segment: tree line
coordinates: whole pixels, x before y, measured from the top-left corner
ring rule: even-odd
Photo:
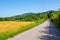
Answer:
[[[45,18],[45,19],[49,18],[51,13],[56,12],[51,10],[49,11],[48,11],[40,13],[27,13],[20,15],[18,15],[10,17],[3,17],[5,18],[0,17],[0,21],[17,21],[15,20],[22,21],[34,21]]]

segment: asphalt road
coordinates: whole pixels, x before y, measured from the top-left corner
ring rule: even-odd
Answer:
[[[58,31],[51,21],[48,20],[43,23],[37,26],[36,27],[22,33],[17,35],[12,38],[6,39],[9,40],[60,40],[60,31]]]

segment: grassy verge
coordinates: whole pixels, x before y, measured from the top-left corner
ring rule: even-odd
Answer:
[[[0,34],[0,40],[5,40],[18,34],[23,32],[36,26],[44,22],[46,19],[42,19],[35,21],[35,23],[30,25],[27,27],[21,29],[15,32],[8,32]]]

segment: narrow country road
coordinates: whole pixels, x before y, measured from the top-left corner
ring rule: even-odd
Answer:
[[[20,34],[19,34],[12,38],[7,39],[10,40],[60,40],[60,31],[57,30],[53,24],[53,23],[48,20],[43,23],[34,28],[31,29]]]

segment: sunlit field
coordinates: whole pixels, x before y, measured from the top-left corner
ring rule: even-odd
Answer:
[[[14,37],[13,36],[22,32],[27,29],[28,29],[29,26],[35,23],[33,22],[23,22],[11,21],[0,21],[0,40],[5,40],[10,37]]]
[[[16,32],[17,31],[30,25],[35,22],[22,22],[10,21],[3,21],[1,22],[0,23],[0,33],[9,32],[7,33],[12,32]]]

